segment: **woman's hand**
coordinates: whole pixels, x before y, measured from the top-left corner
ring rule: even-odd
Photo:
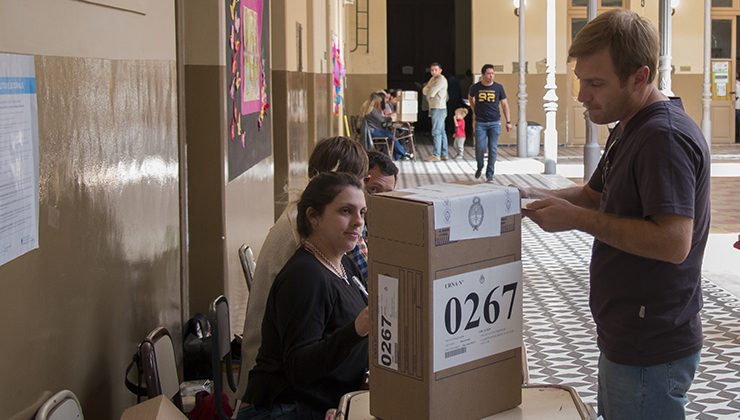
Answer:
[[[368,307],[365,307],[357,316],[354,322],[355,329],[358,336],[363,337],[368,336],[370,327],[369,316],[369,312]]]

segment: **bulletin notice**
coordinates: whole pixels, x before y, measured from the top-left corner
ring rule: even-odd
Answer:
[[[30,56],[7,54],[0,54],[0,266],[38,247],[38,236],[39,190],[38,186],[39,168],[37,104],[34,58]]]

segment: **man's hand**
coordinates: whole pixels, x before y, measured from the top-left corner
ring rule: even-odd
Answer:
[[[511,122],[507,122],[505,125],[505,128],[507,133],[511,131],[512,127],[512,126]]]
[[[530,218],[544,230],[550,232],[556,232],[574,229],[579,212],[584,210],[583,209],[565,200],[554,197],[547,197],[531,203],[522,210],[523,215]]]

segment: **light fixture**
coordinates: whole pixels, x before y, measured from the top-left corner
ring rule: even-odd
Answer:
[[[674,15],[677,7],[679,6],[680,2],[680,0],[671,0],[671,6],[672,10],[671,15]]]
[[[512,0],[512,3],[514,7],[514,14],[517,16],[519,16],[519,14],[520,0]]]

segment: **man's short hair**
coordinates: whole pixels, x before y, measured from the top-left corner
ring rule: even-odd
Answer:
[[[485,74],[488,69],[494,69],[494,66],[491,64],[484,64],[481,69],[481,75]]]
[[[440,68],[441,70],[442,66],[437,62],[433,62],[430,64],[430,68],[436,66]]]
[[[620,80],[624,81],[639,68],[647,66],[650,72],[647,82],[651,83],[655,78],[659,51],[659,45],[658,34],[655,28],[648,20],[629,10],[613,9],[599,15],[587,24],[579,31],[569,49],[569,58],[578,58],[595,54],[604,48],[608,48],[617,74]]]
[[[368,168],[369,170],[377,166],[383,175],[388,176],[392,175],[397,181],[397,176],[399,172],[398,168],[387,154],[375,150],[367,151],[368,159]]]
[[[366,177],[368,165],[368,157],[362,145],[358,142],[343,136],[337,136],[325,139],[317,143],[308,161],[308,171],[309,179],[323,172],[344,172],[352,174],[361,179]]]

